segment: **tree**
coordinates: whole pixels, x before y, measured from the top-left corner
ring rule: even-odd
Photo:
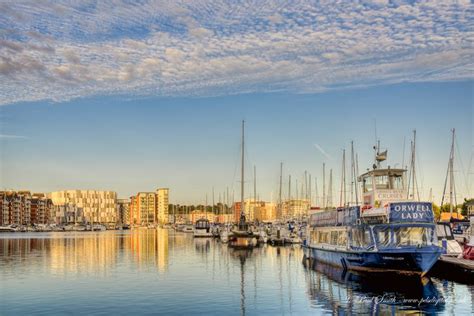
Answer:
[[[434,203],[433,204],[433,210],[434,216],[436,221],[439,221],[441,216],[441,210],[439,206]]]
[[[467,199],[465,198],[463,203],[461,207],[462,209],[462,215],[467,216],[468,216],[468,213],[467,204],[474,201],[474,199]]]

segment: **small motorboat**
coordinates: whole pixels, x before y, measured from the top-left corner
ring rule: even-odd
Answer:
[[[211,228],[209,220],[205,219],[200,219],[196,221],[196,222],[193,233],[195,238],[200,237],[208,238],[209,237],[213,237],[213,233],[211,232]]]

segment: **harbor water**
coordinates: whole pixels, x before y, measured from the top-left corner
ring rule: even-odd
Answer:
[[[27,233],[0,233],[0,315],[39,315],[86,314],[90,315],[125,314],[144,315],[148,314],[191,315],[197,314],[216,315],[250,315],[361,314],[380,314],[419,311],[452,315],[468,315],[474,313],[474,285],[435,278],[430,278],[353,274],[330,266],[305,262],[300,245],[280,247],[264,246],[250,250],[232,250],[217,240],[208,238],[193,238],[192,234],[181,233],[166,229],[138,229],[129,231]]]

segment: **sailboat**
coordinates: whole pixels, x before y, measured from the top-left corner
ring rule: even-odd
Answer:
[[[249,224],[247,223],[245,213],[244,188],[244,137],[245,123],[246,122],[242,121],[242,140],[241,147],[242,145],[241,156],[241,203],[240,216],[238,224],[236,228],[232,231],[232,235],[229,238],[228,246],[232,248],[246,249],[250,249],[258,245],[258,239],[259,235],[254,234]]]

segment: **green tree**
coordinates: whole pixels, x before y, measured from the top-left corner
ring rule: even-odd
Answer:
[[[439,221],[441,216],[441,210],[439,206],[434,203],[433,204],[433,210],[434,216],[436,221]]]

